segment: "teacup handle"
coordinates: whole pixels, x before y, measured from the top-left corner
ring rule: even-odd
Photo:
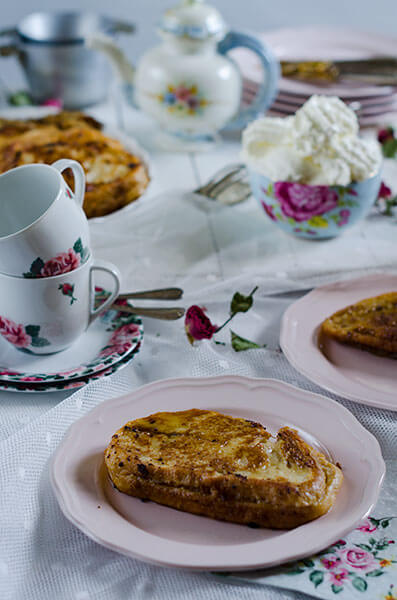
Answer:
[[[53,167],[61,173],[65,170],[69,168],[72,170],[74,178],[74,199],[79,206],[83,205],[85,190],[85,174],[83,169],[79,162],[69,159],[61,159],[51,164],[52,168]]]
[[[264,78],[253,101],[247,108],[240,110],[234,118],[226,125],[225,130],[230,130],[241,129],[250,121],[256,118],[267,110],[272,103],[276,96],[280,72],[279,62],[267,46],[266,46],[257,38],[251,35],[235,31],[231,31],[218,43],[218,50],[221,54],[225,54],[233,48],[242,47],[248,48],[256,54],[260,60],[264,71]]]
[[[95,260],[90,269],[90,286],[91,300],[90,307],[91,305],[89,323],[91,323],[115,301],[119,294],[121,275],[119,270],[111,263],[101,260]],[[95,309],[94,307],[95,291],[93,276],[93,271],[100,271],[105,272],[111,275],[114,281],[114,289],[110,295],[100,306]]]

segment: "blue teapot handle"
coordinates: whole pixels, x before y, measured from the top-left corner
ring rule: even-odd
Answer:
[[[226,125],[225,130],[233,130],[243,128],[247,123],[266,111],[275,99],[277,92],[278,81],[280,76],[280,67],[278,62],[271,51],[258,39],[251,35],[233,31],[231,31],[218,43],[218,50],[220,54],[225,54],[232,49],[238,47],[244,47],[250,49],[260,58],[264,71],[264,80],[260,86],[254,100],[248,107],[241,109],[233,119]]]

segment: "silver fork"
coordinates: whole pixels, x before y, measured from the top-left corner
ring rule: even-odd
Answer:
[[[207,183],[194,190],[195,193],[220,202],[220,203],[230,205],[245,201],[251,194],[251,190],[248,181],[248,171],[245,165],[239,163],[226,166],[219,170],[211,177]]]

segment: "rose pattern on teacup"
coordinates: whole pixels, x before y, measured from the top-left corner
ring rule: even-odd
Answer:
[[[10,343],[18,349],[29,352],[28,347],[40,347],[49,346],[51,342],[40,336],[40,326],[30,324],[26,326],[18,324],[7,318],[0,316],[0,334]]]
[[[70,299],[70,305],[74,305],[72,304],[77,301],[77,298],[73,296],[74,292],[74,284],[64,283],[65,284],[61,284],[58,286],[58,290],[60,290],[62,294],[69,297]]]
[[[67,273],[76,269],[87,261],[89,257],[89,249],[83,246],[81,238],[78,238],[74,244],[73,248],[69,248],[66,252],[62,252],[45,262],[38,256],[32,263],[28,272],[23,273],[23,277],[28,278],[39,278],[56,276]]]
[[[0,367],[0,376],[3,380],[2,385],[7,381],[18,384],[33,381],[42,381],[47,384],[60,382],[61,384],[76,377],[87,377],[90,381],[94,380],[95,373],[100,373],[101,377],[110,369],[117,370],[121,354],[121,360],[125,361],[139,351],[143,336],[143,327],[141,318],[133,314],[122,313],[110,308],[98,318],[106,327],[106,331],[111,333],[108,343],[100,350],[95,358],[72,369],[45,374],[33,375]],[[96,291],[100,296],[109,294],[104,289],[96,286]],[[127,300],[120,300],[116,303],[122,305],[128,304]],[[126,352],[120,351],[123,343]],[[0,317],[0,328],[2,322]]]

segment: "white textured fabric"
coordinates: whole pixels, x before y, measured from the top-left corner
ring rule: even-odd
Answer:
[[[66,520],[58,507],[49,483],[48,472],[49,459],[70,424],[106,398],[119,395],[150,381],[166,377],[216,375],[230,373],[259,377],[275,377],[309,390],[323,392],[295,371],[279,351],[278,340],[280,318],[284,310],[300,294],[286,291],[297,284],[270,278],[252,281],[251,277],[209,287],[186,297],[186,305],[196,302],[205,305],[213,321],[220,323],[227,316],[230,299],[235,290],[248,294],[254,283],[260,284],[253,307],[249,313],[237,316],[233,324],[234,331],[267,345],[266,349],[236,353],[228,346],[219,346],[207,341],[196,347],[190,347],[185,336],[182,322],[168,323],[147,320],[143,351],[130,366],[106,380],[95,382],[65,400],[57,406],[4,440],[0,445],[1,458],[0,475],[0,526],[1,536],[0,559],[0,599],[5,600],[107,600],[189,598],[222,600],[226,598],[280,600],[304,598],[302,594],[282,591],[248,582],[232,584],[227,578],[219,580],[208,574],[194,574],[155,567],[118,555],[95,544]],[[396,456],[397,442],[396,416],[392,413],[338,399],[379,439],[385,459],[392,459]],[[301,282],[302,287],[311,282]]]
[[[263,216],[252,200],[232,208],[222,208],[179,191],[156,194],[173,186],[191,190],[220,167],[237,160],[240,145],[230,142],[219,151],[198,157],[165,155],[153,152],[155,172],[151,195],[126,214],[91,226],[94,255],[117,263],[122,272],[124,291],[180,284],[188,293],[181,303],[185,306],[195,303],[205,305],[213,322],[220,324],[227,315],[232,294],[237,290],[247,294],[254,285],[259,285],[253,309],[245,315],[238,315],[232,325],[236,332],[258,342],[267,344],[267,348],[235,354],[229,347],[205,343],[193,348],[188,345],[181,320],[174,323],[145,320],[145,337],[142,351],[131,365],[108,379],[95,382],[69,397],[67,392],[46,396],[1,393],[0,401],[0,600],[170,600],[190,598],[200,600],[302,600],[309,596],[270,587],[255,574],[257,583],[220,581],[210,574],[194,574],[154,567],[116,554],[91,541],[63,517],[50,488],[48,466],[51,455],[72,423],[103,400],[117,396],[148,382],[168,377],[217,375],[229,373],[260,377],[275,377],[309,390],[323,392],[296,372],[279,352],[278,343],[280,317],[285,308],[306,289],[331,280],[394,266],[396,222],[393,218],[372,217],[339,238],[325,242],[303,241],[283,234]],[[377,437],[387,460],[393,460],[397,451],[396,414],[338,399]],[[125,111],[126,126],[147,146],[153,137],[153,129],[141,114]],[[115,113],[97,108],[93,114],[107,122],[118,122]],[[396,167],[390,160],[385,180],[397,183]],[[393,504],[392,495],[383,495],[381,500]],[[275,585],[285,585],[281,579]],[[295,587],[303,589],[300,581]]]

